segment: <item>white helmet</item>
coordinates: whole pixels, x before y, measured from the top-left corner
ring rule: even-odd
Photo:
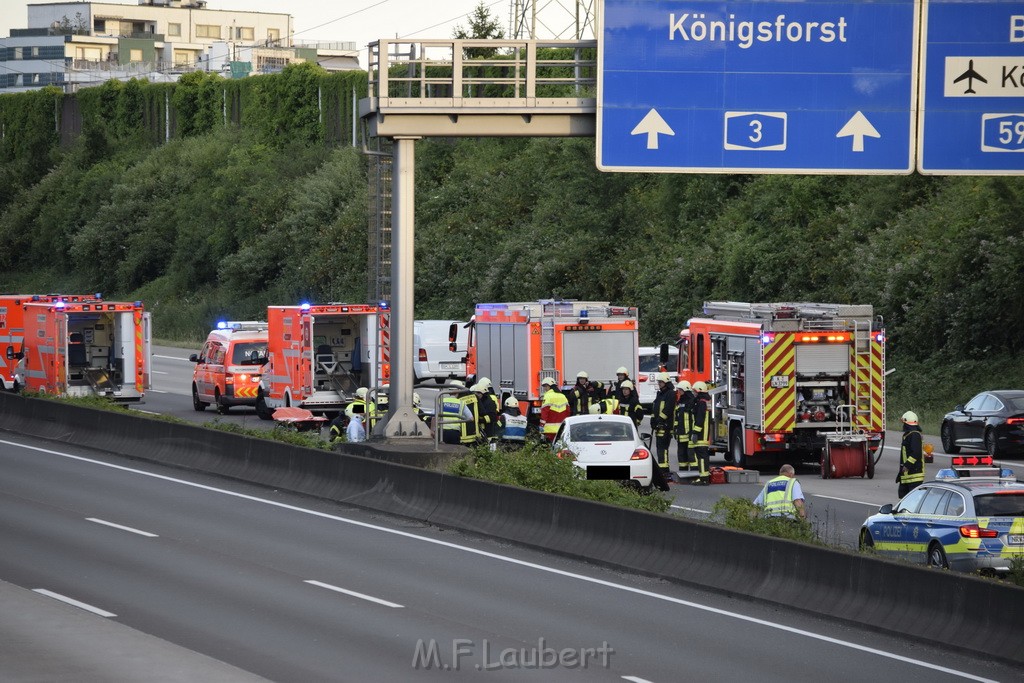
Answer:
[[[350,418],[354,417],[355,416],[354,405],[350,403],[346,408],[345,411],[345,415]]]
[[[357,397],[365,401],[367,397],[368,393],[368,389],[364,387],[359,387],[355,392]]]
[[[628,375],[628,371],[626,367],[622,366],[623,367],[619,367],[616,371],[616,374],[627,375]]]
[[[665,372],[659,372],[657,375],[657,381],[667,383],[671,381],[669,373]]]
[[[517,408],[519,405],[519,401],[513,396],[509,396],[504,403],[505,407],[512,408]]]
[[[548,386],[555,387],[556,385],[555,380],[551,377],[545,377],[541,382],[541,386]]]
[[[589,414],[601,414],[601,408],[599,404],[595,403],[589,406]]]
[[[692,390],[699,393],[707,391],[707,387],[706,383],[702,381],[698,381],[692,385]]]
[[[484,393],[485,389],[479,381],[470,387],[470,391],[480,393]]]
[[[628,389],[633,390],[635,385],[629,380],[625,380],[619,384],[619,389]]]
[[[459,379],[450,379],[449,384],[461,387],[465,387],[466,386],[464,381]]]
[[[483,391],[492,388],[492,383],[490,379],[485,377],[479,379],[478,384],[483,387]]]
[[[901,418],[903,422],[909,424],[914,425],[918,424],[918,417],[916,413],[912,411],[906,411]]]
[[[585,371],[580,370],[576,375],[577,379],[588,379],[589,377],[588,373]]]
[[[679,383],[679,388],[683,391],[691,391],[692,387],[690,382],[684,380]]]

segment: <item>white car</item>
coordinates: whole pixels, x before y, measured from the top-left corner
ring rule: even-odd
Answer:
[[[554,441],[554,448],[559,457],[572,458],[575,465],[585,471],[587,480],[612,480],[630,483],[634,486],[650,490],[653,472],[653,459],[649,450],[642,441],[632,421],[628,416],[597,414],[572,416],[564,420]]]
[[[640,347],[638,351],[639,359],[639,374],[636,383],[640,404],[648,408],[653,402],[658,392],[657,375],[661,370],[659,347]],[[674,346],[669,346],[669,359],[665,369],[675,382],[677,375],[678,348]]]

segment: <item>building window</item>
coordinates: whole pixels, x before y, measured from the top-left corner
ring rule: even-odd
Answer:
[[[236,27],[236,34],[235,38],[238,40],[245,40],[252,41],[254,38],[254,28],[250,27]]]
[[[196,25],[196,38],[209,38],[220,39],[221,35],[221,27],[218,25]]]
[[[169,36],[176,37],[181,37],[181,23],[169,23],[167,33]]]
[[[143,53],[142,49],[130,49],[130,62],[139,62],[143,61]]]
[[[277,43],[280,39],[280,30],[276,28],[269,28],[267,32],[267,38],[268,42],[273,44]]]
[[[31,54],[33,58],[35,58],[39,57],[39,47],[32,47],[31,50]]]
[[[13,59],[18,60],[23,59],[23,47],[14,47],[14,55]]]
[[[192,64],[194,58],[192,52],[188,51],[175,50],[173,60],[175,65],[184,66],[188,66]]]

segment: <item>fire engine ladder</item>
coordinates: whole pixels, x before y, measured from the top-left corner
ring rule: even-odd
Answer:
[[[851,425],[864,424],[870,424],[872,411],[872,396],[871,389],[875,383],[875,368],[872,362],[872,350],[871,345],[872,329],[871,320],[853,319],[853,371],[857,380],[851,383],[850,399],[855,414],[851,416]]]
[[[541,373],[542,377],[551,377],[555,379],[556,383],[561,384],[561,379],[558,374],[556,366],[555,353],[555,320],[553,316],[544,316],[541,322]]]

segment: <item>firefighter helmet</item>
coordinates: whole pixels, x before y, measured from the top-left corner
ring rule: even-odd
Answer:
[[[903,422],[909,424],[914,425],[918,424],[918,417],[916,413],[912,411],[906,411],[901,418]]]
[[[479,381],[470,387],[469,387],[472,392],[481,393],[485,392],[485,389]]]
[[[576,375],[577,379],[588,379],[589,377],[588,373],[585,371],[580,370]]]
[[[356,396],[364,401],[366,400],[368,393],[368,389],[365,387],[359,387],[356,391]]]
[[[707,391],[707,387],[706,383],[702,381],[698,381],[692,385],[692,390],[699,393]]]
[[[626,367],[622,366],[623,367],[619,367],[616,371],[616,374],[627,375],[628,377],[628,371]]]
[[[659,372],[657,375],[657,381],[660,382],[667,383],[671,381],[670,378],[669,373],[665,372]]]
[[[482,377],[478,382],[479,385],[482,386],[485,391],[492,387],[492,383],[490,379],[486,377]]]
[[[414,407],[415,406],[419,406],[421,403],[421,398],[418,392],[414,392],[412,398]]]
[[[354,405],[350,403],[345,410],[345,415],[351,419],[356,414],[354,410]]]
[[[449,384],[460,387],[464,387],[466,386],[464,381],[459,379],[450,379]]]
[[[622,389],[628,389],[633,390],[635,385],[629,380],[625,380],[620,383],[619,388]]]
[[[684,380],[677,386],[683,391],[691,391],[692,387],[690,382]]]
[[[518,408],[519,402],[514,396],[510,396],[505,399],[504,403],[505,407],[510,408]]]
[[[554,379],[550,377],[545,377],[541,382],[541,386],[548,386],[553,387],[556,385]]]
[[[595,403],[590,405],[588,410],[590,414],[601,414],[601,408],[599,404]]]

